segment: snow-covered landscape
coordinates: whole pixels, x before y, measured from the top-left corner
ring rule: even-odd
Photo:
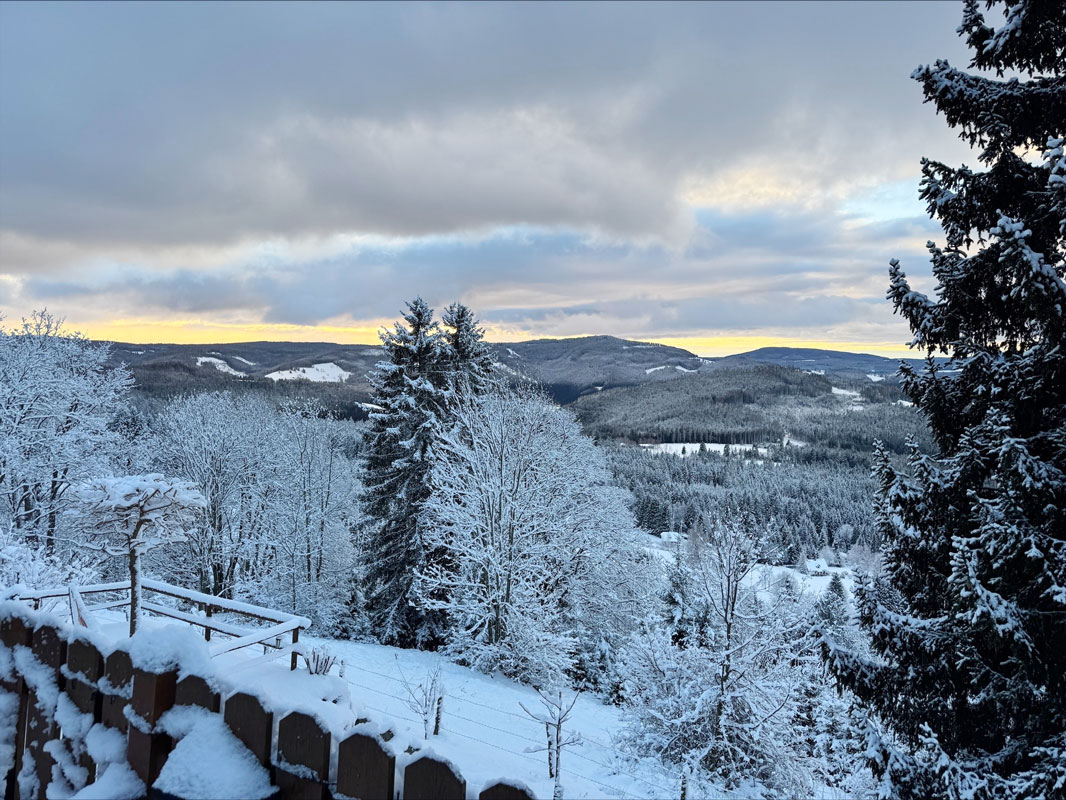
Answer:
[[[688,3],[46,3],[0,2],[0,769],[6,800],[1058,800],[1066,799],[1066,3],[1049,0]]]

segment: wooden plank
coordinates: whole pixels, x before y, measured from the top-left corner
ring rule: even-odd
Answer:
[[[67,643],[65,638],[57,627],[50,625],[43,625],[34,630],[31,649],[34,656],[38,661],[57,673],[60,688],[62,688],[62,677],[58,673],[60,666],[64,664],[67,658]]]
[[[153,728],[161,715],[174,706],[177,678],[177,673],[173,671],[154,673],[137,668],[133,670],[131,710]]]
[[[299,619],[278,624],[269,628],[265,628],[240,638],[219,643],[211,647],[209,651],[212,657],[255,644],[266,643],[279,636],[290,632],[302,626]]]
[[[349,797],[364,798],[368,800],[391,800],[395,795],[395,756],[384,748],[376,737],[356,732],[350,735],[339,743],[336,782],[337,792]]]
[[[163,616],[190,624],[236,637],[244,637],[255,633],[256,629],[237,625],[223,621],[198,615],[193,613],[171,608],[150,602],[142,602],[142,609]]]
[[[270,763],[273,723],[273,714],[263,708],[258,699],[248,694],[237,692],[226,699],[224,709],[224,720],[234,734],[255,756],[263,766],[269,767]]]
[[[217,713],[220,708],[220,693],[212,689],[204,678],[196,675],[187,675],[176,684],[174,705],[193,705],[202,707]]]
[[[404,773],[404,800],[465,800],[466,784],[464,779],[455,773],[450,765],[429,756],[425,756],[408,765]]]
[[[323,729],[314,717],[300,712],[292,712],[279,721],[277,748],[277,765],[274,778],[282,791],[282,797],[288,800],[325,800],[328,796],[328,786],[331,734]]]
[[[127,761],[134,772],[145,784],[150,786],[158,777],[173,747],[173,740],[164,734],[146,733],[134,726],[130,726],[127,735]]]
[[[536,800],[526,789],[509,784],[505,782],[502,782],[486,788],[479,795],[479,800]]]
[[[312,622],[306,618],[247,603],[231,600],[149,579],[142,579],[142,588],[188,601],[195,604],[207,604],[218,610],[228,611],[245,615],[276,623],[299,621],[299,627],[308,628]]]
[[[87,609],[84,600],[82,596],[75,586],[69,587],[69,597],[71,618],[73,624],[90,629],[94,630],[98,628],[97,624]]]
[[[304,767],[312,771],[320,781],[328,780],[331,738],[331,733],[323,728],[313,716],[299,712],[292,712],[280,720],[278,734],[278,757],[279,763],[283,762]]]
[[[125,695],[132,681],[133,671],[129,653],[122,650],[115,650],[105,658],[104,672],[109,688],[101,690],[101,721],[125,734],[130,725],[123,712],[129,701]]]

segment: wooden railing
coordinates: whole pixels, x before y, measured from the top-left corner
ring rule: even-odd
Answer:
[[[212,642],[212,633],[219,633],[232,638],[213,643],[209,650],[212,657],[246,647],[258,645],[276,650],[275,658],[290,653],[290,668],[296,670],[299,651],[299,631],[310,626],[310,619],[251,604],[219,597],[150,579],[142,579],[142,593],[154,593],[179,600],[202,612],[198,614],[148,600],[141,600],[142,611],[180,621],[204,629],[204,639]],[[93,613],[129,607],[130,581],[98,584],[22,591],[14,598],[31,604],[35,610],[40,610],[42,602],[52,599],[68,599],[72,624],[92,629],[99,625]],[[215,613],[225,613],[271,623],[268,628],[256,628],[214,618]],[[91,605],[86,605],[85,596],[125,592],[125,597]],[[291,639],[291,643],[283,644],[283,639]]]

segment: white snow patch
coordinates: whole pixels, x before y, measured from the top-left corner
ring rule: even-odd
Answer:
[[[720,454],[724,453],[726,447],[730,447],[730,452],[741,452],[754,451],[759,455],[765,455],[765,450],[752,444],[731,444],[707,442],[703,443],[695,442],[688,442],[684,443],[641,444],[641,447],[657,453],[667,453],[680,456],[691,456],[699,453],[701,445],[704,447],[705,451]],[[684,448],[685,454],[681,453]]]
[[[832,393],[835,395],[845,396],[849,397],[856,398],[860,397],[860,393],[856,391],[850,390],[845,389],[837,387],[832,387]]]
[[[868,373],[866,376],[868,379],[875,383],[885,381],[885,376],[880,374]]]
[[[206,356],[196,358],[197,367],[207,365],[212,366],[217,370],[221,372],[239,377],[246,377],[246,373],[234,369],[227,363],[219,358]]]
[[[508,354],[514,358],[519,359],[521,358],[521,356],[511,348],[506,348]]]
[[[314,364],[309,367],[302,367],[286,370],[281,370],[269,373],[265,377],[274,381],[283,380],[296,380],[301,379],[313,382],[344,382],[352,373],[343,369],[335,363],[329,362]]]
[[[0,727],[0,774],[6,774],[14,766],[14,750],[15,724],[5,724]],[[16,720],[19,699],[17,694],[0,690],[0,719]]]
[[[914,403],[910,401],[902,400],[897,400],[896,404],[903,407],[913,407]]]
[[[686,373],[693,373],[699,371],[694,369],[688,369],[680,365],[676,365],[675,368],[677,370]]]
[[[71,796],[71,800],[134,800],[145,797],[147,792],[145,785],[133,771],[129,765],[123,762],[109,763],[98,776],[96,780]]]
[[[663,366],[658,366],[645,369],[645,373],[648,374],[661,370],[666,369],[666,365],[661,365]]]
[[[825,375],[825,369],[809,369],[803,371],[808,374],[819,375]]]
[[[246,359],[239,356],[232,356],[235,360],[239,361],[244,364],[251,366],[256,366],[258,362],[251,361]]]
[[[167,712],[159,720],[160,728],[178,740],[152,788],[189,800],[212,800],[216,798],[248,798],[254,800],[269,797],[272,792],[269,775],[254,756],[232,733],[219,714],[195,707],[176,707]]]

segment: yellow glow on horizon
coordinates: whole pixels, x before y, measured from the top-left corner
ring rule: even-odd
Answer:
[[[878,355],[891,358],[907,358],[922,357],[921,353],[908,349],[905,344],[897,342],[830,341],[775,336],[710,336],[706,337],[664,337],[648,338],[646,341],[683,348],[703,357],[716,357],[746,352],[765,347],[809,348]]]
[[[251,322],[226,323],[200,319],[174,320],[119,319],[78,325],[67,325],[94,339],[139,344],[228,344],[253,341],[287,341],[377,345],[379,328],[392,325],[393,321],[384,319],[377,323],[300,325]],[[813,348],[880,355],[888,357],[920,357],[920,353],[910,350],[901,342],[839,341],[816,340],[781,336],[749,336],[709,335],[667,337],[619,336],[683,348],[703,357],[725,356],[766,347]],[[495,342],[572,338],[582,334],[571,334],[566,336],[539,334],[510,327],[498,328],[488,324],[486,339]]]
[[[379,344],[378,327],[392,324],[392,320],[382,320],[380,325],[361,324],[357,325],[302,325],[278,323],[227,323],[204,320],[162,320],[120,319],[79,325],[71,323],[67,327],[74,329],[93,339],[139,344],[225,344],[254,341],[324,342],[342,344]]]

